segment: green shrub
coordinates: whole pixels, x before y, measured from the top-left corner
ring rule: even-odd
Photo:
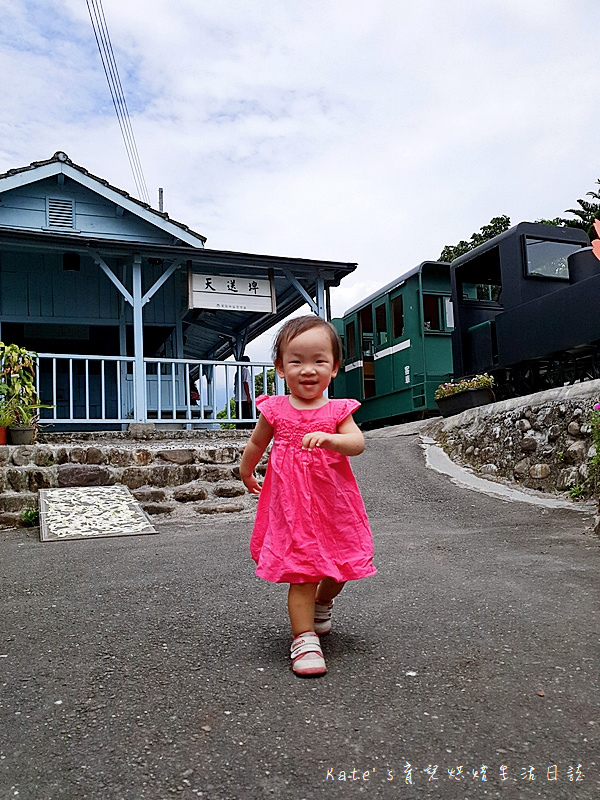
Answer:
[[[568,491],[570,498],[575,501],[586,499],[588,495],[586,488],[582,485],[577,484],[570,487]]]
[[[24,526],[27,527],[33,527],[39,525],[39,511],[34,508],[28,508],[22,510],[20,515]]]
[[[235,418],[236,414],[236,402],[235,398],[231,398],[229,402],[229,415],[227,412],[227,407],[221,410],[217,414],[217,419],[224,419],[229,416]],[[236,429],[236,424],[232,423],[220,423],[221,429]]]
[[[590,490],[596,497],[599,493],[600,485],[600,403],[596,403],[586,419],[591,429],[591,437],[595,452],[589,461],[589,476]]]

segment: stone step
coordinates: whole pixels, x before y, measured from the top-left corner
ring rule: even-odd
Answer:
[[[112,436],[82,439],[81,434],[45,436],[46,440],[31,446],[0,446],[0,525],[20,525],[22,510],[39,508],[39,489],[95,486],[126,485],[148,514],[178,513],[186,505],[189,511],[204,514],[223,513],[254,508],[256,499],[248,494],[239,477],[239,464],[248,436],[228,432],[223,436],[178,438],[158,436],[142,443],[131,436],[119,438]],[[264,462],[257,471],[264,473]]]

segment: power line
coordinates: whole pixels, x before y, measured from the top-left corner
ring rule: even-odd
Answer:
[[[128,109],[122,87],[102,5],[102,0],[86,0],[89,14],[109,89],[125,145],[128,158],[139,198],[150,205],[148,192],[139,156]]]
[[[102,6],[101,0],[90,0],[86,0],[99,51],[123,138],[138,194],[141,199],[149,203],[148,193],[138,153],[132,126],[119,75]]]

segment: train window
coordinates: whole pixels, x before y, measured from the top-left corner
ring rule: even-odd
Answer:
[[[475,287],[476,295],[476,299],[480,301],[488,301],[497,302],[500,295],[501,287],[497,284],[477,284]]]
[[[392,300],[392,315],[393,337],[395,339],[401,337],[404,333],[403,296],[399,295]]]
[[[431,331],[442,331],[442,320],[440,304],[441,298],[435,295],[423,294],[424,330]]]
[[[462,283],[462,300],[484,301],[499,302],[499,298],[501,293],[501,285],[496,283]]]
[[[454,329],[454,318],[453,305],[452,301],[450,297],[444,297],[444,306],[446,325],[446,329]]]
[[[581,248],[579,244],[543,240],[525,236],[526,262],[526,275],[568,280],[569,275],[567,257]]]
[[[456,268],[456,279],[459,296],[462,300],[489,303],[499,303],[502,289],[499,252],[497,246]]]
[[[375,308],[375,313],[376,337],[377,346],[385,345],[388,341],[387,312],[385,303],[383,303]]]
[[[373,333],[372,305],[362,308],[359,313],[360,319],[360,324],[362,333]]]
[[[361,343],[362,355],[368,357],[373,357],[373,327],[372,306],[370,305],[363,308],[359,313],[360,326],[361,334],[360,333]]]
[[[353,321],[346,325],[346,334],[345,339],[346,347],[345,352],[346,356],[346,360],[352,360],[356,358],[356,329],[355,322]]]

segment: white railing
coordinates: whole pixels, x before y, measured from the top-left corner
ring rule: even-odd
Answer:
[[[40,353],[37,359],[36,384],[41,403],[51,406],[40,411],[42,423],[63,425],[72,424],[127,424],[133,421],[143,421],[167,423],[185,423],[189,426],[214,427],[222,423],[251,423],[256,421],[257,415],[254,399],[256,394],[284,394],[284,382],[271,372],[273,363],[154,358],[144,358],[144,376],[145,396],[136,398],[136,365],[133,357]],[[248,369],[252,401],[250,409],[242,406],[242,369]],[[249,411],[246,417],[242,416],[244,410]]]
[[[51,409],[41,409],[40,414],[42,422],[73,423],[98,423],[102,422],[119,423],[131,422],[134,417],[136,410],[125,397],[128,375],[135,375],[135,359],[122,356],[85,356],[74,354],[39,354],[36,375],[36,386],[41,403],[50,405]]]

